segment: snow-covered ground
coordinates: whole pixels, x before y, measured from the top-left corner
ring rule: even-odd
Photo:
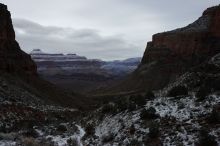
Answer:
[[[194,146],[199,139],[199,133],[202,128],[207,128],[210,135],[214,136],[220,146],[220,131],[219,124],[210,124],[208,120],[215,106],[220,106],[220,97],[217,92],[213,92],[202,101],[198,101],[196,97],[192,93],[197,91],[198,87],[190,89],[191,84],[197,83],[197,80],[201,80],[203,76],[195,76],[199,73],[188,73],[184,75],[176,82],[155,94],[156,98],[147,100],[146,104],[139,106],[135,109],[129,110],[117,110],[112,113],[103,113],[100,111],[101,107],[95,111],[81,115],[79,110],[48,105],[41,101],[35,96],[21,88],[15,87],[2,79],[0,89],[2,95],[0,95],[0,146],[11,146],[21,144],[23,139],[28,140],[24,129],[17,129],[16,125],[20,122],[35,124],[37,124],[34,130],[39,134],[32,133],[27,136],[37,136],[32,139],[28,137],[29,141],[42,144],[41,142],[46,142],[52,145],[59,146],[66,146],[70,142],[74,143],[77,146],[82,146],[86,145],[93,146],[118,146],[122,145],[135,146],[144,145],[158,145],[162,144],[166,146],[175,145]],[[190,95],[186,96],[172,97],[166,97],[167,92],[174,87],[181,85],[188,87]],[[144,119],[140,116],[143,111],[151,108],[155,109],[156,118],[150,119]],[[159,136],[153,139],[148,137],[154,123],[158,124]],[[89,122],[94,126],[94,135],[86,135],[86,127]],[[62,128],[62,124],[64,124],[66,128],[59,130],[60,124]],[[42,125],[38,125],[37,122],[41,122]],[[75,114],[78,114],[78,119],[76,118]]]
[[[67,140],[68,141],[70,139],[75,140],[77,144],[76,146],[83,146],[82,142],[81,140],[85,133],[85,132],[81,126],[77,125],[75,126],[79,129],[77,129],[77,132],[76,132],[72,135],[63,136],[61,135],[54,136],[50,135],[46,136],[47,139],[51,139],[52,143],[53,141],[55,145],[60,146],[67,146],[68,144]]]
[[[182,145],[187,146],[195,146],[199,139],[199,131],[204,127],[209,129],[209,134],[215,137],[215,139],[220,146],[220,128],[214,124],[208,124],[206,119],[211,113],[214,106],[220,104],[220,96],[214,95],[210,95],[205,100],[200,102],[194,96],[188,96],[180,98],[178,97],[158,97],[152,100],[147,101],[146,105],[140,107],[133,111],[125,110],[117,113],[101,115],[99,110],[95,111],[89,117],[82,118],[80,121],[71,123],[60,123],[65,126],[66,130],[62,132],[58,131],[59,124],[49,125],[42,127],[34,127],[39,136],[35,140],[40,143],[41,141],[45,140],[56,146],[67,146],[71,142],[78,146],[90,145],[91,146],[119,146],[124,145],[133,146],[133,144],[142,145],[147,145],[152,142],[160,142],[156,144],[162,144],[166,146]],[[158,117],[153,119],[142,119],[140,115],[143,109],[149,109],[150,108],[154,108]],[[149,138],[149,135],[152,124],[157,123],[159,124],[159,134],[158,138],[154,139]],[[12,138],[8,140],[8,136],[4,139],[0,140],[0,146],[12,146],[21,143],[21,141],[17,141]],[[86,126],[85,123],[90,123],[94,124],[95,134],[88,136],[84,130]]]
[[[184,97],[180,99],[173,97],[159,97],[147,102],[144,108],[148,109],[153,107],[156,111],[159,116],[160,117],[152,121],[160,124],[160,140],[163,145],[168,146],[181,144],[185,146],[194,146],[197,141],[198,141],[199,131],[203,128],[206,123],[204,117],[211,114],[214,105],[220,104],[220,97],[216,95],[210,95],[205,101],[199,102],[197,101],[196,97]],[[98,122],[96,120],[95,133],[95,138],[90,137],[84,141],[85,144],[96,143],[93,145],[102,146],[108,146],[112,145],[116,146],[121,145],[127,145],[131,144],[134,140],[139,142],[143,144],[149,131],[149,125],[148,123],[153,120],[144,121],[140,117],[141,109],[131,112],[126,111],[119,113],[115,115],[108,115],[102,120]],[[210,134],[214,136],[219,144],[220,140],[220,128],[208,126],[206,127],[210,129]],[[107,142],[103,142],[103,138],[112,136],[111,140]],[[134,134],[130,134],[130,129],[133,124],[135,128]],[[88,122],[92,123],[92,120]]]

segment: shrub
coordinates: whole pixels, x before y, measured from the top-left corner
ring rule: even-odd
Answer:
[[[85,131],[87,135],[94,135],[95,133],[95,129],[93,124],[87,124],[85,128]]]
[[[109,103],[105,105],[101,108],[103,109],[100,111],[104,114],[116,113],[117,111],[117,109],[113,103]]]
[[[215,79],[212,83],[212,85],[211,85],[214,90],[216,91],[220,90],[220,78]]]
[[[157,123],[152,123],[149,128],[149,134],[148,134],[150,138],[157,138],[158,137],[160,132],[159,131],[159,124]]]
[[[143,144],[136,139],[132,139],[129,145],[127,146],[143,146]]]
[[[57,128],[58,133],[59,132],[63,132],[62,133],[67,131],[67,128],[65,124],[60,124]]]
[[[134,125],[132,124],[129,130],[129,132],[132,136],[134,134],[136,130]]]
[[[108,133],[107,134],[102,136],[101,139],[102,143],[107,143],[113,141],[115,136],[113,133],[110,132]]]
[[[154,119],[158,117],[158,114],[157,116],[155,108],[151,107],[150,108],[146,110],[147,109],[143,109],[140,114],[141,119],[143,120],[150,119]]]
[[[27,137],[23,138],[21,140],[21,145],[24,146],[53,146],[54,145],[53,142],[40,142],[33,138]]]
[[[173,87],[168,93],[167,96],[174,97],[184,95],[188,95],[188,89],[184,86],[175,86],[177,87]]]
[[[133,111],[136,110],[137,106],[134,102],[129,102],[128,109],[129,111]]]
[[[116,100],[116,105],[118,110],[121,111],[127,110],[129,102],[129,98],[127,97],[119,97],[117,101]]]
[[[145,96],[139,95],[137,95],[136,98],[136,103],[138,106],[142,106],[146,104],[146,100]]]
[[[201,87],[200,87],[196,94],[196,96],[198,100],[198,101],[202,101],[210,94],[211,90],[209,87],[203,86]]]
[[[31,128],[27,130],[22,133],[24,136],[36,138],[40,135],[38,133],[35,129]]]
[[[0,131],[6,133],[7,129],[5,124],[3,122],[0,127]]]
[[[69,138],[67,141],[68,146],[79,146],[79,144],[76,138]]]
[[[154,93],[152,91],[148,91],[145,95],[145,98],[148,99],[154,99],[155,97]]]
[[[23,139],[22,140],[22,144],[25,146],[40,146],[40,144],[33,138],[25,138]]]
[[[210,123],[215,123],[216,124],[220,123],[220,105],[219,105],[215,107],[214,107],[212,111],[210,117],[209,115],[208,119]]]
[[[12,132],[10,133],[8,133],[0,132],[0,140],[14,140],[17,136],[17,134]]]
[[[140,95],[136,95],[130,96],[129,100],[130,98],[130,102],[132,102],[137,105],[140,106],[142,106],[146,104],[146,100],[145,96],[143,96],[139,94]]]
[[[206,129],[202,129],[200,132],[199,139],[199,143],[198,141],[199,145],[200,146],[217,146],[218,145],[216,141],[214,136],[210,135]]]

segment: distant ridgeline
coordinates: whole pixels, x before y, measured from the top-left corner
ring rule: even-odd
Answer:
[[[141,58],[131,58],[124,60],[107,61],[103,61],[98,59],[87,59],[86,57],[75,54],[53,54],[45,53],[39,49],[34,49],[30,54],[33,59],[37,65],[37,69],[39,74],[45,79],[58,85],[63,87],[70,88],[74,87],[74,90],[79,91],[83,89],[90,89],[91,86],[95,88],[96,84],[105,83],[105,85],[107,81],[117,80],[123,78],[135,70],[141,61]]]
[[[120,61],[110,61],[108,62],[97,59],[87,59],[86,57],[77,55],[75,54],[67,54],[65,55],[61,53],[57,54],[53,54],[45,53],[39,49],[34,49],[30,54],[32,58],[36,63],[38,67],[38,71],[41,71],[46,69],[47,68],[62,68],[62,70],[66,70],[75,72],[76,71],[79,73],[85,73],[87,74],[97,72],[102,73],[106,73],[104,74],[109,75],[111,69],[112,70],[112,74],[124,73],[127,74],[132,72],[137,66],[140,62],[141,58],[132,58]],[[117,73],[115,73],[116,69],[118,69]]]
[[[79,56],[75,54],[67,54],[65,55],[60,53],[58,54],[51,54],[42,52],[40,49],[32,49],[34,50],[30,52],[30,54],[33,60],[34,59],[36,61],[66,61],[64,60],[69,61],[86,61],[87,59],[87,58],[83,56]],[[98,61],[97,59],[96,61]]]
[[[49,74],[52,75],[52,70],[54,71],[54,75],[57,74],[68,74],[68,75],[76,71],[76,69],[78,73],[80,72],[84,72],[88,73],[90,72],[92,68],[95,69],[101,66],[103,62],[101,60],[89,59],[83,56],[79,56],[75,54],[67,54],[65,55],[60,53],[58,54],[53,54],[45,53],[39,49],[34,49],[30,54],[32,58],[35,62],[37,65],[39,74],[40,73],[47,74],[47,71],[51,73]],[[69,72],[61,72],[65,70],[66,71],[71,71]]]

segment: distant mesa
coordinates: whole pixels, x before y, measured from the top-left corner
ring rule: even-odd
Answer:
[[[87,58],[83,56],[79,56],[74,53],[75,54],[70,53],[72,54],[65,54],[67,55],[60,53],[52,53],[54,54],[50,53],[46,53],[44,52],[40,49],[33,49],[30,53],[30,54],[32,58],[35,62],[44,61],[51,61],[55,62],[62,61],[85,61],[89,60]]]
[[[47,53],[42,52],[41,49],[33,49],[30,54],[35,55],[35,54],[42,55]]]
[[[100,86],[112,81],[119,80],[123,78],[127,75],[134,71],[140,63],[141,59],[140,57],[135,58],[131,58],[124,60],[107,61],[103,61],[98,59],[88,59],[84,56],[80,56],[74,53],[64,54],[54,54],[46,53],[40,49],[35,49],[29,53],[37,65],[37,69],[40,76],[49,81],[63,88],[67,88],[77,92],[82,91],[82,92],[92,90],[90,89],[95,89]]]

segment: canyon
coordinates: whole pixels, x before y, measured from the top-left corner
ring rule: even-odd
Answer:
[[[130,58],[125,60],[103,61],[99,59],[88,59],[83,56],[79,56],[75,54],[55,54],[45,53],[39,49],[35,49],[29,53],[35,62],[37,66],[37,70],[39,75],[43,78],[63,88],[69,89],[75,92],[88,92],[96,89],[100,87],[107,86],[113,83],[123,79],[134,71],[140,63],[141,59],[140,57],[134,58]]]
[[[134,71],[133,75],[129,76],[126,80],[117,86],[112,88],[109,92],[117,92],[121,90],[125,92],[128,91],[140,91],[157,90],[162,88],[174,81],[183,74],[188,71],[192,68],[201,64],[208,61],[211,57],[220,52],[220,38],[218,27],[219,29],[220,17],[220,6],[215,6],[208,9],[204,11],[202,15],[199,19],[185,27],[166,32],[156,34],[152,36],[152,41],[148,42],[141,63],[138,68]],[[122,85],[126,85],[122,87]]]
[[[220,24],[220,5],[208,8],[198,20],[188,26],[167,32],[155,34],[148,44],[142,59],[138,58],[133,58],[121,61],[105,61],[90,59],[74,54],[55,54],[45,53],[39,49],[33,50],[29,55],[21,50],[18,43],[15,39],[15,34],[10,13],[5,4],[0,4],[0,146],[15,146],[19,145],[26,146],[80,146],[84,145],[95,146],[107,146],[111,145],[118,146],[160,146],[165,145],[208,146],[220,146],[220,86]],[[75,87],[87,88],[99,82],[104,83],[115,78],[117,82],[104,87],[95,92],[84,95],[85,90],[80,90]],[[79,93],[74,92],[74,88],[80,91]],[[73,88],[60,87],[66,85]],[[81,80],[87,81],[80,85]],[[64,85],[59,82],[64,81]],[[65,81],[70,81],[70,85]]]

